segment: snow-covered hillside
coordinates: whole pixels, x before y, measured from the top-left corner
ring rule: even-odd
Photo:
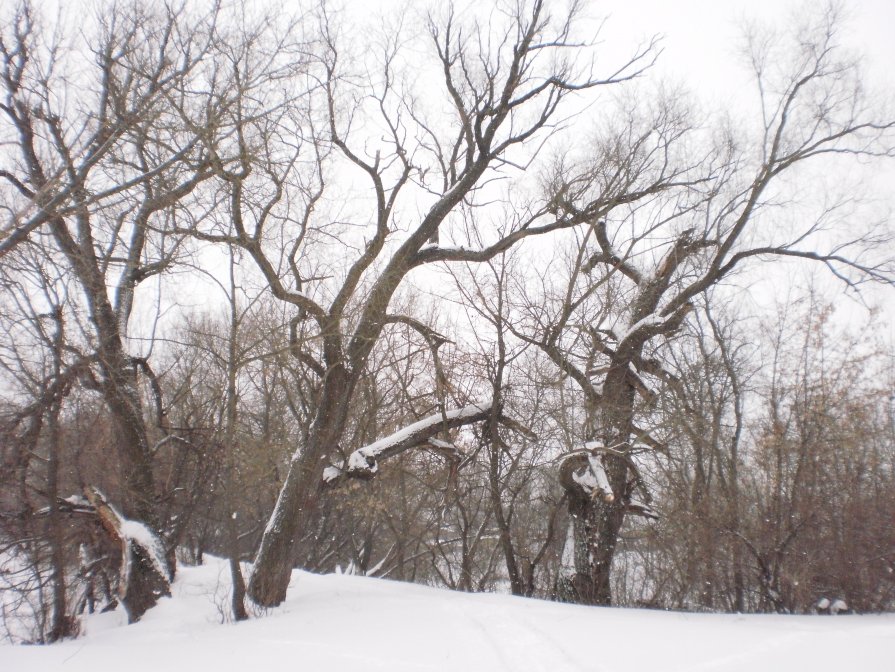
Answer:
[[[166,599],[135,625],[126,627],[124,614],[114,612],[90,617],[85,624],[86,634],[77,640],[46,647],[0,646],[0,669],[6,672],[101,671],[112,670],[124,672],[264,670],[403,671],[601,671],[740,670],[747,671],[895,670],[895,616],[790,617],[686,614],[620,609],[585,608],[499,595],[464,594],[375,579],[339,575],[317,576],[295,571],[286,605],[243,624],[221,624],[221,613],[227,610],[228,574],[224,563],[214,562],[198,568],[182,567],[171,599]]]

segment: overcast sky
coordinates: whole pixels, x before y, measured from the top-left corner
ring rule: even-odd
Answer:
[[[755,21],[784,31],[789,30],[802,14],[822,9],[827,0],[582,0],[586,16],[607,19],[598,37],[598,55],[608,70],[626,60],[638,45],[657,35],[661,36],[662,54],[650,78],[682,85],[705,104],[706,111],[735,108],[737,95],[754,106],[756,99],[754,79],[738,54],[746,21]],[[840,0],[847,19],[842,35],[845,43],[863,56],[868,88],[895,104],[895,0]],[[835,301],[844,305],[843,313],[854,314],[855,301],[841,300],[843,285],[816,265],[804,264],[805,278],[784,265],[766,266],[749,280],[750,296],[766,306],[772,304],[790,282],[802,285],[816,281]],[[881,208],[895,212],[895,165],[883,170],[881,163],[875,163],[872,174],[860,176],[867,193],[882,202]],[[362,18],[378,6],[386,13],[419,10],[440,4],[429,0],[341,0],[351,17]],[[868,304],[895,306],[892,289],[867,288],[864,293]],[[478,10],[499,0],[456,0],[458,7],[468,3]],[[895,339],[895,309],[887,310]],[[548,5],[565,6],[569,0],[549,0]],[[781,285],[779,274],[785,275],[786,281]],[[745,113],[746,119],[754,119],[753,114]]]
[[[744,19],[756,19],[783,26],[792,13],[802,8],[821,5],[823,1],[785,0],[590,0],[590,10],[610,16],[605,36],[625,41],[656,34],[664,35],[664,54],[659,66],[663,71],[685,75],[695,84],[701,84],[709,91],[723,89],[731,77],[731,70],[736,63],[734,53]],[[850,17],[847,36],[852,44],[866,54],[869,78],[878,84],[895,82],[890,70],[895,62],[895,0],[846,0],[842,3]]]
[[[799,8],[818,8],[824,0],[614,0],[584,0],[589,16],[608,18],[599,37],[607,66],[624,60],[639,43],[661,34],[663,52],[653,76],[683,84],[712,108],[727,108],[739,89],[754,100],[754,82],[736,55],[745,20],[755,19],[785,29]],[[895,0],[844,0],[843,4],[850,17],[845,36],[849,44],[864,55],[868,82],[895,101],[895,79],[890,70],[895,62]],[[378,8],[387,13],[423,9],[436,3],[417,0],[335,0],[345,7],[346,14],[360,23]],[[791,271],[763,266],[761,272],[751,279],[749,296],[767,307],[784,289],[777,272],[787,274]],[[874,176],[872,192],[887,198],[895,211],[895,169],[891,168]],[[895,306],[891,290],[867,289],[868,303]],[[827,274],[817,273],[820,280],[840,303],[842,286]],[[844,313],[854,314],[855,303],[843,299]],[[486,6],[495,0],[476,0]],[[895,310],[887,310],[892,324]]]
[[[798,10],[822,5],[822,0],[639,0],[586,0],[590,12],[609,15],[602,35],[608,48],[620,48],[657,34],[662,35],[663,54],[657,66],[656,76],[669,76],[689,89],[710,105],[725,106],[738,86],[749,87],[748,95],[754,96],[752,81],[735,54],[745,20],[757,20],[784,29]],[[863,55],[867,84],[890,101],[895,101],[895,0],[844,0],[842,4],[849,19],[843,35],[848,45]],[[888,316],[890,337],[895,341],[895,305],[892,288],[865,288],[864,293],[867,302],[883,307]],[[830,292],[843,314],[855,317],[864,312],[840,294],[843,287],[826,273],[816,273],[817,280]],[[875,175],[873,191],[895,210],[895,166]],[[783,291],[777,279],[764,268],[765,287],[753,286],[752,297],[769,299]]]

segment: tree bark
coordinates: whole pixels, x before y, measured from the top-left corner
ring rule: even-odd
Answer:
[[[561,475],[561,482],[566,491],[568,512],[572,529],[571,540],[573,547],[574,572],[569,576],[560,575],[556,592],[558,599],[579,604],[608,606],[612,603],[611,578],[611,568],[625,514],[620,495],[611,501],[589,496],[572,477],[572,473],[586,466],[586,457],[579,460],[567,460]],[[628,465],[621,458],[605,455],[604,460],[606,472],[614,492],[622,493]]]
[[[582,456],[564,461],[559,479],[567,494],[568,508],[574,546],[574,574],[570,577],[560,577],[562,584],[556,592],[561,599],[587,605],[612,605],[611,568],[625,516],[625,501],[629,467],[623,455],[629,448],[634,426],[635,389],[628,378],[628,362],[623,360],[614,362],[607,375],[596,420],[601,426],[597,434],[610,451],[591,456]],[[602,464],[611,492],[585,491],[575,476],[588,467],[588,460],[597,460]]]
[[[256,604],[266,607],[276,606],[285,600],[294,560],[293,553],[299,530],[304,529],[316,510],[323,483],[323,472],[330,449],[338,444],[346,424],[353,383],[344,366],[338,364],[328,370],[325,378],[316,415],[306,445],[295,453],[272,515],[261,541],[248,587],[248,595]]]
[[[169,578],[162,553],[163,547],[159,542],[156,555],[137,540],[129,539],[125,526],[128,517],[122,518],[107,502],[99,492],[91,488],[86,488],[85,495],[96,510],[103,528],[122,550],[122,564],[119,588],[119,595],[128,615],[129,623],[137,622],[147,610],[154,606],[160,597],[170,595]]]

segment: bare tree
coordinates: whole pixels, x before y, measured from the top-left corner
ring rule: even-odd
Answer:
[[[750,36],[749,53],[760,95],[761,132],[754,146],[738,141],[730,130],[701,164],[705,182],[692,181],[688,186],[607,217],[583,217],[587,207],[576,200],[611,179],[632,175],[632,163],[657,151],[665,162],[675,155],[673,147],[686,130],[686,119],[674,115],[675,105],[661,107],[647,134],[628,133],[639,141],[624,148],[621,163],[604,160],[572,180],[566,172],[558,174],[557,203],[568,217],[586,219],[590,227],[578,244],[567,287],[556,310],[531,311],[527,337],[545,351],[559,368],[580,385],[587,407],[586,444],[564,461],[561,479],[568,492],[573,528],[575,566],[567,589],[573,600],[597,604],[610,602],[610,568],[626,513],[652,514],[636,490],[643,482],[631,457],[641,450],[665,451],[665,443],[638,424],[638,399],[648,402],[653,393],[644,376],[668,385],[675,377],[656,353],[684,323],[695,299],[730,276],[747,262],[759,258],[798,258],[821,262],[851,287],[865,280],[893,282],[892,261],[879,253],[887,238],[885,231],[835,226],[837,205],[828,203],[805,226],[769,226],[769,205],[785,205],[787,185],[794,180],[816,180],[811,163],[834,158],[891,156],[893,121],[878,116],[865,100],[855,64],[841,59],[837,47],[838,14],[834,8],[826,8],[788,38],[776,41]],[[664,141],[657,146],[643,143],[653,132]]]
[[[316,507],[328,454],[342,439],[352,402],[370,353],[386,326],[396,321],[387,310],[394,293],[411,270],[437,262],[457,261],[478,262],[488,260],[525,238],[575,226],[620,202],[637,200],[642,192],[619,185],[605,192],[581,214],[556,216],[556,209],[545,204],[515,216],[479,250],[435,244],[454,212],[477,201],[479,192],[496,177],[533,158],[555,124],[566,99],[574,93],[631,79],[641,73],[654,55],[651,44],[605,78],[595,78],[591,64],[562,56],[577,50],[573,33],[577,8],[562,16],[550,16],[543,2],[534,1],[501,16],[500,41],[490,36],[499,23],[461,22],[451,8],[443,19],[430,16],[427,35],[441,79],[441,93],[451,112],[446,121],[428,115],[399,90],[398,72],[405,56],[401,30],[383,39],[381,70],[360,75],[361,85],[346,93],[353,83],[330,16],[321,11],[322,54],[307,65],[313,76],[304,99],[278,102],[244,96],[236,113],[241,165],[215,171],[227,191],[234,235],[198,228],[191,233],[204,240],[238,245],[250,253],[274,294],[315,324],[320,345],[316,361],[323,378],[309,437],[296,453],[258,553],[248,592],[259,605],[275,605],[283,600],[292,564],[295,539]],[[363,220],[374,222],[356,258],[343,260],[340,281],[327,287],[310,269],[312,243],[331,232],[314,226],[325,196],[327,166],[335,160],[354,168],[369,181],[373,204]],[[415,188],[429,194],[424,212],[402,237],[395,234],[405,224],[398,197]],[[258,53],[233,51],[232,64],[245,93],[257,86]],[[282,253],[274,258],[266,241],[275,225],[297,223],[297,227],[281,229]],[[286,156],[270,149],[286,131],[303,142]],[[372,146],[363,147],[360,118],[382,131]],[[478,413],[458,414],[450,423],[466,423],[483,418],[490,401]],[[322,105],[323,120],[315,119],[316,105]],[[665,185],[637,185],[652,192]],[[425,440],[424,432],[409,443]]]
[[[895,122],[868,103],[855,64],[839,57],[835,7],[808,18],[790,37],[748,34],[746,54],[758,85],[756,130],[699,123],[682,96],[637,85],[658,54],[655,41],[640,46],[627,61],[598,75],[593,26],[577,1],[562,10],[541,0],[387,17],[364,40],[324,3],[300,18],[248,14],[240,4],[207,8],[115,6],[75,41],[22,3],[0,31],[0,192],[4,196],[0,270],[11,279],[23,254],[43,258],[45,277],[69,287],[65,301],[38,297],[33,287],[13,287],[4,299],[30,306],[30,325],[0,360],[22,383],[22,397],[9,402],[15,460],[26,446],[45,448],[47,519],[53,539],[61,539],[64,423],[84,422],[75,389],[100,395],[121,470],[104,496],[97,488],[95,463],[79,474],[92,505],[85,507],[136,569],[120,588],[132,621],[168,590],[176,545],[188,534],[231,557],[235,616],[244,617],[239,559],[257,541],[255,567],[245,592],[262,607],[282,603],[296,562],[324,570],[348,560],[357,571],[430,579],[468,591],[507,583],[516,594],[549,593],[591,605],[612,601],[611,571],[624,527],[646,540],[649,529],[629,516],[657,520],[645,466],[680,440],[689,464],[665,470],[658,494],[698,513],[696,537],[731,555],[732,608],[750,607],[750,580],[762,580],[762,608],[788,608],[802,597],[784,590],[789,556],[810,524],[787,528],[786,511],[802,515],[827,493],[820,481],[862,483],[854,463],[828,458],[829,470],[800,468],[827,427],[814,413],[853,401],[832,385],[801,403],[769,403],[772,412],[791,416],[799,431],[769,430],[750,458],[778,460],[779,479],[750,483],[740,470],[745,423],[738,365],[712,309],[693,319],[694,306],[754,262],[770,258],[820,262],[851,289],[868,280],[892,283],[887,231],[845,223],[851,202],[828,191],[811,203],[796,203],[792,185],[814,184],[832,161],[891,157]],[[161,339],[141,339],[141,297],[151,285],[162,295],[174,268],[219,276],[220,249],[230,253],[226,325],[212,311]],[[695,554],[665,573],[670,587],[649,599],[691,604],[703,571]],[[767,530],[746,517],[746,483],[756,492],[775,489],[774,529]],[[442,316],[446,269],[469,318],[461,326]],[[840,428],[843,442],[879,441],[880,434]],[[350,490],[391,509],[355,507],[341,494]],[[371,484],[383,461],[411,451],[411,456]],[[50,364],[38,375],[25,362],[30,347]],[[564,506],[569,516],[565,553],[555,541]],[[17,473],[22,490],[38,471],[26,458]],[[216,482],[215,494],[184,486],[205,477]],[[797,480],[805,497],[787,503],[784,491]],[[137,543],[131,522],[147,527],[150,544]],[[751,561],[772,568],[756,579],[747,572]],[[721,599],[704,591],[695,602],[710,608]],[[420,287],[436,296],[430,305],[412,296]],[[844,534],[845,520],[830,516],[829,525]],[[58,613],[69,611],[62,580]],[[674,342],[685,326],[695,338]]]
[[[213,43],[217,7],[186,22],[184,8],[169,7],[157,13],[132,6],[114,7],[87,30],[96,30],[86,49],[59,30],[54,32],[28,3],[10,10],[0,45],[3,133],[15,151],[8,152],[0,175],[8,200],[0,256],[27,240],[40,241],[48,255],[57,256],[77,282],[89,317],[90,360],[98,387],[119,429],[117,450],[124,489],[121,505],[124,515],[146,525],[155,535],[164,532],[153,469],[152,445],[136,378],[138,372],[152,374],[147,360],[129,353],[128,330],[137,286],[168,268],[176,258],[182,238],[168,234],[168,225],[183,198],[212,176],[209,147],[199,141],[197,130],[182,123],[182,109],[201,106],[207,126],[226,104],[215,83],[200,69]],[[134,621],[167,589],[168,577],[158,576],[153,564],[141,562],[129,576],[133,583],[127,606]],[[156,417],[163,419],[163,408],[158,407]]]
[[[52,642],[75,635],[77,630],[69,599],[70,585],[66,572],[71,563],[63,498],[63,403],[74,387],[78,377],[69,370],[71,358],[64,313],[68,291],[66,279],[59,269],[43,259],[38,248],[20,249],[7,268],[0,269],[0,283],[9,300],[0,318],[7,341],[0,356],[0,367],[10,388],[0,430],[7,452],[3,461],[16,467],[3,474],[4,487],[13,488],[13,479],[18,480],[16,506],[4,501],[5,516],[12,524],[3,526],[4,543],[22,555],[31,555],[31,564],[22,564],[33,569],[26,581],[47,574],[48,604],[40,606],[47,613],[46,626],[36,628],[35,640]],[[29,538],[35,543],[19,543]]]

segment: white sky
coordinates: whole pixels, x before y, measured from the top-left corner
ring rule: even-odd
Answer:
[[[785,29],[799,8],[816,8],[826,0],[583,0],[587,14],[594,17],[609,17],[599,37],[607,66],[624,61],[637,44],[661,34],[663,51],[653,77],[684,85],[710,108],[725,108],[741,91],[754,99],[750,75],[738,60],[736,52],[745,20],[756,20]],[[895,79],[890,70],[895,61],[895,0],[842,0],[850,20],[846,33],[848,43],[864,55],[867,79],[871,89],[885,91],[889,99],[895,103]],[[334,0],[345,8],[345,14],[363,24],[364,20],[379,9],[385,13],[420,10],[439,3],[422,0]],[[781,289],[778,275],[791,273],[791,269],[771,272],[766,266],[756,278],[750,292],[757,303],[768,307]],[[895,171],[894,167],[873,177],[873,191],[884,195],[895,213]],[[868,302],[878,305],[895,304],[891,291],[871,289],[866,292]],[[822,272],[816,274],[833,297],[843,288]],[[846,315],[855,314],[855,302],[837,299]],[[493,0],[477,0],[476,6],[486,5]],[[895,325],[891,308],[888,323]],[[891,326],[892,339],[895,343],[895,326]]]
[[[798,10],[821,6],[826,0],[585,0],[590,12],[609,16],[603,34],[607,48],[623,48],[654,35],[662,35],[663,53],[657,66],[657,75],[683,84],[711,107],[725,107],[737,93],[737,87],[751,87],[746,93],[754,98],[750,76],[739,61],[736,52],[744,21],[755,20],[785,30]],[[844,35],[847,45],[861,53],[868,87],[895,103],[895,0],[842,0],[848,21]],[[842,296],[842,285],[822,269],[811,266],[812,276],[826,294],[835,300],[843,319],[865,321],[866,314],[855,301]],[[752,298],[767,308],[776,295],[785,300],[777,273],[764,266],[750,292]],[[864,301],[882,308],[889,324],[889,340],[895,343],[895,302],[891,288],[869,287],[862,291]],[[895,166],[875,176],[874,185],[870,190],[888,201],[890,210],[895,211]],[[808,283],[808,272],[795,280],[800,284]],[[791,280],[792,267],[780,272]]]
[[[609,18],[602,36],[609,48],[622,47],[624,54],[636,41],[656,35],[663,35],[664,54],[659,65],[661,72],[675,73],[708,91],[726,88],[735,61],[733,51],[743,19],[754,19],[784,25],[786,18],[803,8],[821,6],[827,0],[583,0],[587,13],[593,16],[605,16]],[[895,83],[889,69],[895,62],[895,0],[840,0],[851,20],[849,31],[854,44],[867,54],[871,79],[879,83]],[[343,0],[346,7],[353,11],[362,11],[376,5],[385,9],[424,6],[437,3],[409,0]]]
[[[617,33],[622,41],[657,34],[663,34],[665,50],[659,67],[670,72],[678,71],[688,79],[695,78],[706,90],[723,89],[731,74],[731,67],[736,64],[733,53],[743,19],[756,19],[774,24],[784,24],[787,17],[801,8],[822,5],[822,0],[592,0],[588,3],[596,12],[609,14],[607,33]],[[854,44],[867,54],[870,78],[876,82],[893,81],[888,69],[895,60],[895,2],[891,0],[844,0],[843,5],[851,18],[849,32]]]

